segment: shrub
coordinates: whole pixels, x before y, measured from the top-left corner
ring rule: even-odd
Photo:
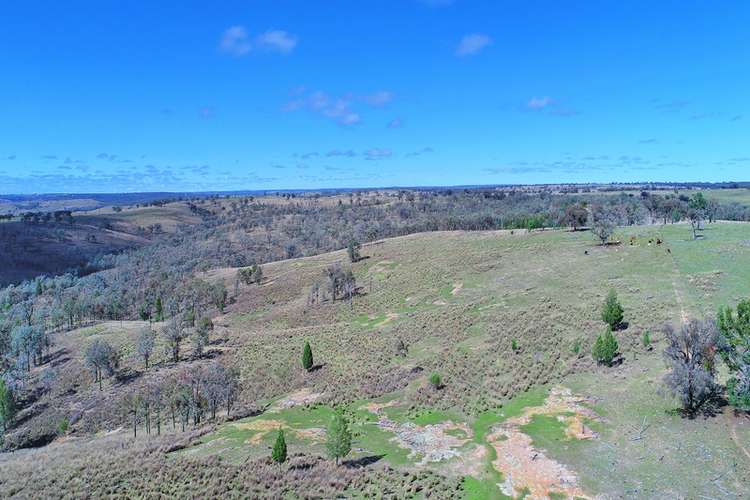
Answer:
[[[305,370],[310,371],[313,366],[313,356],[310,344],[306,342],[303,349],[302,360],[302,365]]]
[[[719,334],[715,323],[710,320],[692,320],[682,325],[678,332],[672,325],[666,325],[665,330],[667,345],[663,354],[670,371],[663,380],[674,396],[678,397],[684,410],[691,414],[695,413],[702,405],[712,397],[716,389],[714,355]]]
[[[429,382],[431,386],[435,389],[440,389],[442,386],[442,381],[441,377],[439,373],[435,372],[430,375]]]
[[[728,400],[729,404],[740,410],[746,411],[750,411],[750,364],[745,364],[742,369],[735,373],[733,377],[728,380],[727,385]]]
[[[284,463],[287,459],[287,448],[284,436],[283,430],[280,429],[272,451],[272,460],[277,463]]]
[[[408,353],[408,348],[404,342],[401,338],[398,338],[395,343],[394,346],[394,350],[396,355],[402,357],[406,357]]]
[[[622,323],[624,310],[619,302],[616,292],[613,289],[609,291],[602,310],[602,320],[610,326],[614,331]]]
[[[579,355],[581,352],[582,343],[581,339],[576,339],[573,343],[571,350],[574,354]]]
[[[57,427],[57,431],[58,435],[63,435],[68,431],[69,425],[69,419],[66,417],[64,417],[58,422]]]
[[[519,348],[517,341],[514,339],[513,338],[511,345],[513,351],[516,352],[520,349]]]
[[[592,350],[592,356],[598,363],[602,364],[611,365],[619,347],[610,327],[608,327],[603,335],[599,335],[596,340]]]

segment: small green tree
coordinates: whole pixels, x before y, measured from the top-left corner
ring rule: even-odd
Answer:
[[[619,348],[617,341],[612,333],[612,329],[608,326],[604,334],[598,336],[592,349],[592,356],[598,363],[610,366]]]
[[[602,320],[610,326],[614,331],[622,323],[624,310],[619,301],[615,290],[611,289],[608,294],[603,307],[602,314]]]
[[[304,369],[308,371],[312,370],[313,364],[313,356],[310,344],[307,341],[304,346],[302,357],[302,364]]]
[[[650,332],[647,330],[643,332],[642,337],[642,343],[644,347],[644,348],[649,349],[651,348],[651,342],[652,344]]]
[[[280,464],[285,462],[287,459],[287,448],[284,436],[283,430],[280,429],[278,433],[277,438],[273,447],[272,454],[272,460],[275,462]]]
[[[728,402],[734,407],[745,411],[750,410],[750,299],[746,299],[739,302],[736,308],[736,313],[729,307],[720,309],[718,317],[718,326],[720,334],[719,352],[730,371],[730,377],[727,383]]]
[[[435,389],[440,389],[442,386],[442,379],[439,373],[436,372],[431,374],[429,381],[431,386]]]
[[[151,317],[150,305],[144,303],[140,306],[139,311],[139,316],[142,321],[150,321]]]
[[[355,263],[361,259],[360,252],[360,243],[353,239],[348,243],[347,252],[350,262]]]
[[[252,264],[251,266],[238,270],[238,279],[247,285],[255,284],[260,285],[262,281],[263,277],[263,272],[261,266],[257,264]]]
[[[154,318],[156,322],[161,322],[163,319],[163,306],[161,297],[157,297],[155,304],[155,318]]]
[[[199,319],[196,327],[192,335],[192,340],[195,353],[198,357],[202,357],[205,347],[210,343],[210,333],[214,327],[212,320],[209,318],[204,316]]]
[[[104,376],[110,376],[114,374],[119,365],[119,354],[116,349],[109,344],[106,340],[99,339],[95,339],[87,348],[84,354],[85,363],[93,373],[95,380],[99,385],[99,389],[102,390],[102,381]]]
[[[3,431],[7,430],[8,426],[14,417],[16,412],[16,408],[14,395],[10,387],[5,383],[4,379],[0,378],[0,424],[2,424]]]
[[[334,459],[337,465],[340,459],[346,456],[351,450],[351,441],[352,437],[349,429],[347,419],[337,412],[333,417],[327,429],[327,437],[326,446],[329,456]]]
[[[156,336],[155,332],[149,327],[144,327],[139,333],[136,345],[136,349],[138,353],[144,361],[145,369],[148,370],[149,362],[155,346]]]

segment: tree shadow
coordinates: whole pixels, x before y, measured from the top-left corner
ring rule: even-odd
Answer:
[[[50,354],[45,358],[45,363],[47,363],[53,368],[57,367],[69,361],[70,359],[67,355],[67,349],[61,348]]]
[[[667,414],[678,415],[691,420],[694,420],[699,417],[706,419],[709,418],[713,418],[723,413],[723,409],[728,405],[728,402],[722,394],[717,393],[704,402],[701,406],[693,410],[689,410],[682,408],[676,408],[671,410],[667,410]]]
[[[48,405],[45,401],[44,403],[37,404],[29,407],[25,410],[19,413],[20,416],[17,416],[12,422],[12,427],[20,427],[34,418],[40,415],[47,409]]]
[[[716,394],[702,405],[695,413],[697,413],[701,416],[705,418],[712,418],[722,413],[724,408],[728,405],[728,402],[724,396],[720,394]]]
[[[214,359],[220,356],[221,356],[222,352],[221,350],[215,349],[210,349],[212,350],[207,350],[203,352],[201,356],[194,358],[197,360],[210,359]]]
[[[308,462],[307,462],[302,463],[289,465],[288,470],[303,471],[307,471],[313,469],[317,464],[312,463]]]
[[[311,373],[316,372],[325,368],[326,364],[327,363],[318,363],[320,364],[315,364],[310,368],[309,372]]]
[[[126,369],[115,374],[115,380],[118,385],[126,385],[132,382],[142,376],[143,372],[130,369]]]
[[[613,328],[613,331],[622,331],[627,330],[629,326],[629,322],[627,321],[623,321],[621,322]]]
[[[381,454],[379,455],[373,455],[361,457],[361,458],[344,461],[342,463],[343,466],[349,468],[362,468],[376,463],[380,461],[386,455]]]

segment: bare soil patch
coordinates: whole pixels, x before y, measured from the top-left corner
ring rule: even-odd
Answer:
[[[526,490],[528,498],[549,498],[551,493],[558,493],[570,498],[576,497],[589,498],[579,486],[577,475],[565,466],[551,459],[533,446],[531,437],[521,431],[521,426],[529,423],[534,415],[546,415],[555,416],[566,425],[565,434],[572,439],[594,439],[597,435],[583,423],[587,419],[598,419],[597,415],[583,404],[587,400],[573,395],[567,388],[554,388],[542,406],[527,408],[521,416],[509,419],[488,436],[488,440],[497,452],[497,458],[493,463],[494,467],[503,474],[505,480],[501,486],[503,493],[514,497]]]
[[[459,449],[471,439],[473,430],[466,424],[449,421],[421,426],[410,422],[402,423],[394,421],[382,413],[382,408],[393,406],[398,402],[393,401],[383,404],[371,403],[363,407],[379,416],[378,427],[395,434],[394,441],[401,447],[411,451],[410,456],[421,456],[422,458],[418,465],[425,465],[431,462],[439,462],[461,456]],[[466,437],[462,438],[449,434],[453,430],[460,430]]]

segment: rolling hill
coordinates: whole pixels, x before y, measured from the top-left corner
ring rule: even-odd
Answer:
[[[732,304],[747,295],[750,278],[750,233],[745,223],[709,224],[702,239],[694,240],[687,224],[621,228],[615,244],[599,247],[587,231],[544,231],[432,232],[378,241],[362,246],[363,259],[351,265],[359,288],[352,300],[316,300],[311,292],[331,265],[349,266],[344,251],[266,264],[261,285],[240,285],[234,294],[236,268],[210,269],[199,277],[210,283],[223,282],[231,292],[227,308],[213,317],[212,341],[203,356],[187,354],[176,364],[160,348],[146,371],[133,348],[138,331],[149,323],[133,321],[101,323],[57,335],[49,365],[36,368],[38,375],[53,368],[59,383],[54,392],[31,402],[19,417],[22,423],[9,440],[39,428],[52,445],[3,458],[0,477],[14,491],[23,492],[27,480],[39,485],[42,496],[88,458],[109,450],[101,465],[76,478],[76,487],[104,493],[125,476],[108,474],[138,456],[144,470],[158,471],[127,483],[133,494],[200,491],[219,495],[225,487],[208,476],[272,496],[295,493],[349,491],[352,496],[387,490],[398,496],[493,498],[514,496],[654,498],[717,494],[717,490],[741,497],[748,493],[750,423],[720,405],[695,419],[684,418],[662,386],[662,324],[713,314],[721,304]],[[165,417],[163,437],[146,436],[140,420],[137,440],[130,437],[131,419],[122,402],[124,394],[142,393],[165,378],[217,361],[230,363],[240,369],[242,411],[184,432]],[[621,357],[614,367],[597,366],[589,356],[594,340],[604,329],[599,310],[609,289],[616,290],[625,310],[626,327],[616,332]],[[325,423],[335,409],[348,415],[354,434],[354,452],[343,470],[314,457],[324,454]],[[86,373],[82,353],[94,339],[106,339],[122,351],[122,376],[106,381],[101,392]],[[266,462],[277,429],[285,429],[292,461],[281,474]],[[317,366],[308,373],[299,366],[303,343],[310,342]],[[240,471],[250,463],[258,472],[242,480]],[[428,382],[434,372],[442,378],[438,388]],[[293,467],[302,467],[310,473],[301,478]],[[645,331],[653,342],[643,344]]]

